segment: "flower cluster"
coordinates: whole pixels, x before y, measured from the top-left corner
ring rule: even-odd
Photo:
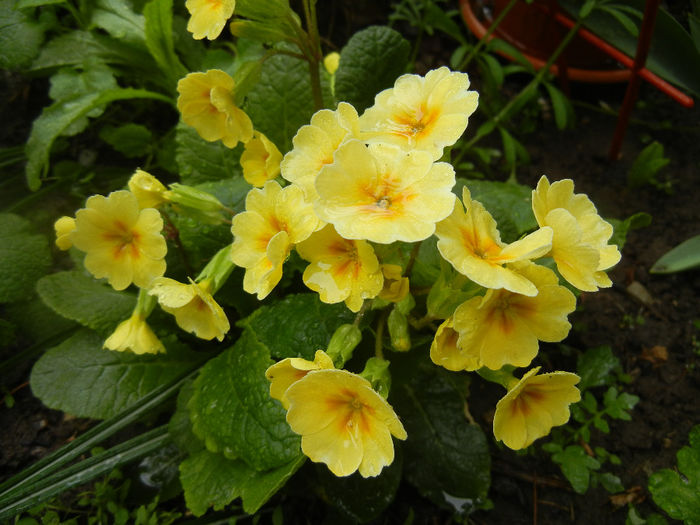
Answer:
[[[130,318],[120,323],[103,344],[109,350],[128,351],[138,354],[165,352],[165,347],[146,322],[157,301],[166,312],[173,314],[178,325],[184,330],[204,339],[222,339],[229,329],[228,319],[212,295],[233,267],[228,258],[229,247],[222,251],[227,257],[216,256],[195,281],[186,285],[165,277],[167,244],[163,235],[164,223],[160,209],[169,204],[195,216],[213,216],[213,212],[223,206],[212,196],[185,185],[173,184],[170,190],[148,172],[138,169],[129,180],[128,190],[114,191],[107,196],[95,195],[88,198],[84,208],[77,211],[74,217],[62,217],[55,222],[56,246],[62,250],[77,249],[85,253],[84,266],[96,279],[104,278],[116,290],[124,290],[132,284],[139,288],[138,300]]]

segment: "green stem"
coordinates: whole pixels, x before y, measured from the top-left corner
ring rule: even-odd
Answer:
[[[503,20],[519,0],[511,0],[491,24],[486,32],[459,65],[458,70],[464,70],[482,48],[489,42],[489,38]]]
[[[389,310],[385,309],[380,317],[378,321],[376,332],[375,345],[375,356],[380,359],[384,360],[383,353],[383,341],[384,331],[387,319],[389,314]]]
[[[322,59],[322,55],[320,47],[320,39],[318,29],[316,9],[315,4],[317,0],[304,0],[303,2],[307,33],[308,35],[309,51],[307,58],[309,65],[312,93],[315,109],[317,111],[323,108],[323,102],[319,66]]]
[[[513,108],[523,103],[539,85],[547,74],[549,74],[551,67],[568,45],[573,38],[577,33],[582,24],[584,19],[580,18],[576,23],[569,31],[549,58],[547,62],[538,72],[534,77],[520,92],[517,96],[512,99],[490,120],[493,124],[487,131],[476,135],[462,147],[461,151],[453,161],[453,165],[458,165],[465,153],[480,140],[487,135],[508,117]]]

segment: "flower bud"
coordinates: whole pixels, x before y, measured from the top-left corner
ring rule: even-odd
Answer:
[[[332,336],[327,349],[327,353],[333,360],[337,367],[341,367],[346,361],[350,359],[355,348],[360,342],[362,338],[361,330],[355,324],[343,324],[337,328]]]

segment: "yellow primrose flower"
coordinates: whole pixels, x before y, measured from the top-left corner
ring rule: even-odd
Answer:
[[[205,38],[212,40],[217,38],[223,29],[227,21],[232,15],[235,8],[235,0],[186,0],[185,5],[191,16],[186,29],[193,34],[193,38],[197,40]]]
[[[248,293],[256,293],[261,300],[267,296],[280,280],[282,276],[282,266],[293,245],[307,239],[318,226],[318,219],[314,213],[311,204],[306,201],[302,189],[294,184],[283,188],[276,181],[269,181],[260,189],[251,189],[246,198],[246,211],[238,214],[233,219],[231,229],[235,239],[231,251],[231,258],[234,263],[246,269],[243,286]]]
[[[613,227],[599,216],[594,205],[586,194],[574,194],[574,185],[571,179],[560,180],[550,185],[547,177],[542,176],[532,194],[532,208],[539,226],[551,227],[553,231],[551,254],[561,275],[570,283],[577,288],[584,291],[597,291],[599,287],[609,287],[613,284],[605,272],[620,261],[621,255],[617,246],[607,244],[613,233]]]
[[[322,369],[333,369],[334,365],[332,360],[323,350],[318,350],[315,354],[314,360],[310,361],[300,358],[287,358],[280,361],[269,367],[265,374],[266,378],[271,382],[270,387],[270,393],[271,397],[280,401],[285,409],[288,409],[289,403],[286,397],[286,391],[295,382],[306,376],[309,372]]]
[[[350,140],[338,148],[332,164],[324,166],[316,179],[315,185],[319,198],[315,203],[316,212],[320,219],[333,224],[342,237],[350,239],[364,239],[379,243],[391,243],[395,241],[415,242],[425,239],[434,233],[436,223],[449,215],[453,208],[455,197],[451,190],[455,183],[454,169],[448,163],[434,163],[430,155],[421,151],[404,152],[396,146],[388,144],[372,144],[368,146],[357,140]]]
[[[479,368],[476,364],[476,360],[473,356],[461,351],[457,345],[459,334],[454,328],[454,320],[452,316],[443,322],[439,327],[431,344],[430,353],[431,360],[437,365],[441,366],[451,371],[474,370]]]
[[[134,313],[130,318],[120,323],[116,329],[104,343],[103,347],[110,350],[121,351],[129,350],[136,354],[156,353],[165,352],[165,348],[146,322],[144,316],[138,313]]]
[[[469,188],[463,187],[463,206],[457,201],[450,216],[438,224],[435,232],[439,240],[437,246],[440,253],[458,271],[479,285],[489,288],[498,289],[502,288],[517,293],[530,296],[537,295],[537,287],[524,276],[504,265],[508,263],[540,257],[547,253],[551,247],[552,229],[544,227],[508,245],[501,242],[496,222],[480,202],[472,200]]]
[[[478,102],[478,93],[468,90],[470,85],[468,75],[460,72],[451,72],[446,66],[428,72],[425,77],[412,74],[401,75],[396,81],[394,87],[381,92],[376,96],[374,105],[366,110],[360,119],[360,129],[369,142],[388,142],[399,146],[407,150],[418,149],[428,152],[435,161],[442,156],[444,147],[453,145],[463,133],[467,126],[469,117],[476,109]]]
[[[137,169],[128,182],[128,187],[137,199],[140,208],[156,208],[168,201],[167,196],[167,190],[165,186],[153,176],[147,172]]]
[[[165,240],[160,233],[163,227],[163,221],[158,211],[152,208],[140,210],[137,199],[132,193],[123,190],[110,193],[108,197],[97,195],[87,198],[86,207],[76,213],[75,223],[76,227],[71,236],[74,246],[87,253],[83,264],[97,278],[106,277],[110,285],[117,290],[123,290],[132,283],[142,288],[148,288],[154,278],[162,276],[166,268],[164,259],[167,249]]]
[[[345,239],[338,234],[331,224],[326,226],[296,247],[300,256],[311,263],[305,270],[303,276],[304,283],[311,289],[319,293],[321,301],[327,303],[337,303],[343,301],[351,311],[358,312],[364,300],[375,297],[381,292],[383,284],[383,278],[379,263],[372,247],[366,242]]]
[[[185,123],[195,128],[198,133],[204,140],[212,142],[221,139],[225,146],[232,148],[236,146],[239,141],[246,142],[252,138],[253,134],[252,122],[246,113],[234,104],[233,95],[235,84],[233,79],[223,71],[214,68],[204,73],[198,72],[189,74],[178,81],[177,88],[178,93],[177,106]]]
[[[391,302],[399,302],[408,295],[410,286],[408,277],[403,277],[403,270],[401,266],[393,264],[382,264],[381,268],[384,279],[383,289],[379,294],[379,298]]]
[[[576,374],[565,372],[555,372],[538,375],[539,366],[527,372],[515,385],[510,387],[508,392],[497,404],[493,424],[494,437],[512,449],[517,450],[527,447],[538,438],[548,435],[552,427],[562,425],[568,422],[570,416],[569,405],[580,400],[580,391],[574,386],[581,380]]]
[[[243,171],[243,176],[248,183],[256,187],[262,187],[269,180],[276,178],[280,172],[280,163],[282,159],[282,155],[274,143],[273,143],[262,133],[255,131],[252,139],[245,143],[245,149],[241,156],[240,161]]]
[[[359,137],[358,116],[354,106],[341,101],[335,111],[324,109],[317,111],[312,117],[309,125],[302,126],[293,138],[293,149],[285,155],[281,164],[281,171],[282,177],[289,181],[299,185],[303,188],[309,200],[313,201],[317,196],[314,184],[316,178],[322,167],[333,162],[333,157],[336,150],[344,141]]]
[[[497,370],[506,365],[521,367],[528,366],[538,351],[538,341],[555,342],[563,340],[568,334],[571,326],[566,317],[576,309],[576,297],[566,288],[560,285],[557,276],[551,269],[526,261],[513,264],[513,269],[535,285],[538,291],[536,296],[532,297],[503,290],[488,290],[484,297],[475,297],[461,304],[454,313],[454,329],[460,334],[457,344],[461,354],[473,360],[465,369],[471,371],[482,367]]]
[[[58,248],[64,251],[70,249],[73,245],[71,237],[72,232],[76,229],[76,223],[74,217],[63,216],[54,223],[54,228],[56,235],[55,243]]]
[[[207,279],[199,283],[190,280],[190,284],[184,284],[170,278],[162,277],[155,280],[148,292],[150,295],[157,296],[158,301],[163,310],[174,315],[178,326],[184,330],[202,339],[209,340],[216,338],[221,342],[230,328],[229,322],[223,310],[214,299],[210,292],[210,283]]]
[[[339,66],[340,60],[340,54],[336,52],[331,52],[325,56],[323,60],[323,64],[326,70],[330,75],[334,75],[337,70]]]
[[[371,477],[379,475],[384,466],[391,464],[394,458],[392,435],[403,441],[407,436],[406,431],[392,408],[383,397],[373,390],[369,381],[355,374],[342,370],[316,370],[291,385],[285,393],[289,404],[287,420],[294,432],[301,435],[301,446],[303,453],[313,461],[325,463],[335,476],[347,476],[358,470],[362,477]]]

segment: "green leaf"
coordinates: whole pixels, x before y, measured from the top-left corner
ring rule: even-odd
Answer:
[[[283,154],[292,148],[292,139],[302,125],[308,124],[314,111],[308,64],[304,61],[286,55],[276,55],[264,62],[259,81],[249,93],[246,109],[256,128],[277,145]]]
[[[112,146],[117,151],[129,158],[143,157],[151,150],[153,142],[153,136],[150,130],[144,126],[139,124],[129,123],[118,127],[110,126],[106,126],[101,129],[99,134],[100,138]]]
[[[531,206],[531,199],[532,189],[526,186],[510,182],[502,182],[459,179],[453,191],[461,198],[463,185],[466,185],[470,190],[472,198],[482,203],[491,214],[497,222],[499,231],[504,242],[512,242],[525,233],[538,228]]]
[[[189,406],[194,431],[203,440],[210,451],[219,452],[230,458],[239,458],[256,470],[265,470],[279,467],[297,458],[301,454],[299,436],[292,432],[286,421],[286,413],[279,402],[269,396],[269,383],[265,377],[265,371],[272,363],[267,349],[250,330],[244,330],[236,344],[204,365],[195,383],[195,391]]]
[[[692,269],[700,266],[700,235],[697,235],[679,244],[656,261],[650,270],[651,273],[657,273],[661,274],[677,272]]]
[[[213,142],[208,142],[201,138],[195,129],[181,122],[176,126],[176,158],[182,183],[190,185],[195,185],[205,182],[226,179],[237,176],[243,176],[239,161],[243,149],[240,145],[233,149],[228,148],[219,141]]]
[[[114,39],[132,44],[143,46],[145,45],[145,21],[143,16],[134,12],[131,7],[131,3],[126,0],[97,0],[95,7],[92,14],[92,23],[110,34]]]
[[[616,493],[623,492],[625,489],[619,477],[612,474],[613,473],[606,472],[598,475],[597,478],[601,485],[610,493]]]
[[[77,120],[83,118],[95,109],[115,101],[138,98],[153,99],[171,103],[170,99],[162,95],[148,91],[139,89],[123,88],[125,89],[115,89],[83,95],[65,102],[58,102],[44,109],[41,114],[34,122],[25,150],[28,160],[25,170],[29,188],[35,192],[41,185],[41,179],[47,172],[51,147],[55,139]]]
[[[167,350],[166,354],[154,355],[136,355],[130,352],[119,352],[102,349],[103,339],[98,333],[85,329],[78,332],[59,345],[47,351],[34,365],[30,379],[32,391],[48,407],[66,412],[79,417],[106,419],[135,403],[146,394],[159,386],[166,384],[196,367],[203,360],[203,355],[164,341]]]
[[[335,92],[337,100],[349,102],[361,113],[373,103],[375,95],[384,89],[391,87],[398,76],[406,70],[410,49],[409,43],[395,30],[384,26],[372,26],[354,34],[341,51],[340,64],[335,76]]]
[[[639,401],[639,396],[632,395],[624,392],[619,394],[616,388],[611,386],[606,392],[603,399],[606,413],[612,418],[628,421],[632,419],[629,413]]]
[[[647,146],[641,151],[628,171],[627,180],[629,185],[633,187],[638,187],[647,184],[658,186],[659,182],[656,177],[657,173],[671,161],[664,156],[664,146],[655,140]]]
[[[31,223],[18,215],[10,214],[0,214],[0,303],[6,303],[30,298],[33,294],[36,281],[49,270],[52,260],[47,238],[43,235],[31,233]]]
[[[102,61],[107,64],[127,66],[123,71],[152,72],[154,65],[153,60],[146,51],[116,40],[105,35],[76,30],[56,37],[43,46],[39,55],[31,66],[32,71],[38,71],[68,66],[79,66],[89,62],[97,62]]]
[[[365,523],[378,517],[394,500],[395,495],[401,481],[403,459],[400,446],[396,448],[394,461],[380,472],[379,476],[371,478],[363,478],[357,473],[344,477],[335,477],[325,465],[318,465],[316,469],[319,486],[323,486],[323,492],[331,504],[335,507],[353,523]]]
[[[573,108],[568,98],[555,86],[551,82],[546,82],[544,85],[548,92],[552,105],[556,125],[559,130],[563,130],[573,125]]]
[[[332,335],[341,324],[352,322],[355,316],[342,304],[328,305],[321,302],[316,294],[300,294],[288,296],[275,304],[261,307],[239,324],[255,333],[256,339],[268,348],[271,356],[280,359],[288,357],[302,357],[311,361],[317,349],[326,349]]]
[[[292,476],[306,459],[302,456],[278,468],[262,472],[253,470],[242,461],[229,459],[218,454],[203,450],[182,462],[180,468],[181,481],[185,492],[185,500],[188,507],[196,517],[203,515],[210,506],[215,510],[221,510],[236,498],[242,497],[244,511],[252,515]]]
[[[606,346],[589,349],[578,357],[576,370],[581,379],[578,386],[581,391],[585,391],[592,387],[613,384],[616,380],[616,375],[612,374],[614,372],[618,373],[622,372],[620,361],[613,353],[611,347]]]
[[[644,212],[639,212],[630,216],[626,219],[624,221],[616,219],[605,219],[614,227],[614,232],[609,242],[611,244],[615,244],[621,250],[626,242],[627,235],[629,231],[646,227],[651,224],[652,216]]]
[[[555,463],[559,464],[563,474],[571,484],[573,489],[580,494],[584,494],[588,489],[590,478],[590,471],[600,469],[600,463],[594,458],[588,455],[581,446],[575,445],[569,445],[564,450],[553,455],[552,459]]]
[[[105,336],[109,335],[121,321],[129,318],[136,304],[136,297],[132,294],[125,292],[118,292],[80,271],[64,271],[45,276],[37,282],[37,291],[43,301],[57,313],[68,319],[75,321]]]
[[[7,0],[0,3],[0,69],[18,70],[27,67],[38,53],[44,38],[44,27],[38,22],[33,19],[26,13],[14,7],[12,0]]]
[[[490,481],[490,457],[485,435],[478,425],[470,424],[464,416],[465,395],[467,390],[463,377],[437,368],[422,355],[419,360],[411,354],[415,352],[394,355],[391,367],[394,385],[389,400],[396,410],[406,429],[408,437],[403,445],[405,477],[424,495],[438,504],[462,513],[469,513],[485,503]]]
[[[173,0],[153,0],[144,6],[143,12],[145,19],[145,39],[147,48],[160,68],[165,77],[169,79],[173,90],[175,90],[177,80],[185,76],[187,71],[176,55],[173,36]]]
[[[175,410],[168,424],[168,431],[173,441],[181,451],[187,452],[188,454],[193,455],[204,449],[204,444],[193,432],[189,414],[189,410],[187,406],[194,392],[193,380],[184,384],[178,394],[176,406]]]
[[[677,454],[678,472],[668,469],[663,469],[651,475],[649,479],[648,489],[651,493],[655,503],[665,511],[674,519],[683,520],[686,525],[700,525],[700,424],[691,429],[689,436],[690,445],[680,449]]]

